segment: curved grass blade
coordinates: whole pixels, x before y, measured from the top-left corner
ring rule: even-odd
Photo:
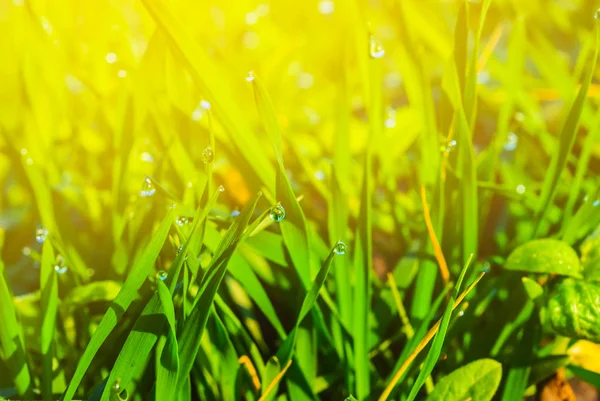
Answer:
[[[198,293],[193,303],[193,307],[188,318],[183,324],[179,341],[179,356],[181,364],[177,388],[181,387],[191,371],[200,347],[200,340],[208,319],[209,313],[217,291],[226,272],[229,261],[238,244],[243,238],[246,229],[255,209],[261,194],[259,193],[235,220],[226,233],[214,256],[212,261],[203,279]]]
[[[454,293],[447,305],[446,309],[440,323],[439,329],[433,340],[433,343],[425,360],[418,376],[410,392],[407,400],[412,401],[415,399],[419,391],[425,382],[426,378],[431,374],[439,358],[450,321],[452,313],[454,309],[454,305],[459,296],[461,285],[472,259],[473,255],[471,255],[461,272],[455,287]]]
[[[294,327],[277,352],[276,357],[268,362],[282,366],[289,367],[293,356],[297,338],[298,330],[301,324],[315,305],[320,292],[326,280],[330,267],[331,263],[336,253],[332,250],[323,264],[313,282],[310,290],[306,295],[304,299]],[[277,376],[268,384],[263,378],[263,397],[266,393],[267,389],[276,380]],[[264,400],[272,400],[276,393],[276,389],[272,395]],[[271,380],[272,373],[274,369],[270,368],[270,373],[267,378]]]
[[[72,401],[76,391],[92,361],[94,357],[106,339],[115,327],[118,321],[132,303],[137,297],[137,293],[148,276],[166,239],[175,216],[175,208],[171,208],[152,237],[151,241],[146,247],[142,256],[133,267],[128,277],[116,298],[112,302],[99,325],[80,359],[75,372],[62,398],[63,401]]]
[[[541,224],[548,210],[554,199],[561,175],[566,164],[577,135],[580,119],[585,103],[594,72],[597,61],[600,43],[600,22],[596,20],[596,37],[595,48],[592,60],[588,67],[589,70],[570,109],[564,124],[561,130],[557,147],[552,159],[548,174],[546,174],[538,207],[533,235],[537,237],[540,233]]]
[[[177,382],[179,367],[178,345],[176,335],[176,326],[174,306],[172,298],[172,294],[167,287],[161,280],[157,280],[158,294],[162,308],[163,313],[168,323],[168,330],[165,340],[160,342],[157,348],[155,400],[168,400],[172,395]]]
[[[102,401],[108,400],[110,388],[118,379],[122,388],[126,388],[134,374],[148,357],[163,330],[164,321],[159,325],[153,318],[164,313],[158,294],[154,294],[148,302],[136,322],[120,352],[108,378],[109,384],[102,395]],[[194,219],[194,224],[190,234],[182,249],[175,258],[167,279],[167,285],[171,294],[175,292],[185,257],[193,242],[202,241],[201,237],[205,234],[202,228],[210,210],[213,206],[220,192],[216,191],[205,207],[201,206],[197,209]]]

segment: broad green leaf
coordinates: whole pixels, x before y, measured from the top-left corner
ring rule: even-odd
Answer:
[[[553,239],[540,239],[530,241],[516,248],[508,257],[504,265],[504,269],[536,273],[555,274],[559,275],[581,277],[581,267],[577,253],[565,242]]]
[[[540,299],[544,292],[542,286],[535,281],[527,277],[523,277],[522,280],[523,285],[527,294],[531,300],[535,301]]]
[[[553,290],[550,294],[546,314],[550,327],[557,333],[568,337],[580,339],[585,339],[596,342],[600,342],[600,325],[597,324],[600,318],[600,284],[586,281],[568,278],[561,281]]]
[[[455,370],[437,382],[434,390],[427,399],[427,401],[463,401],[470,398],[473,400],[484,401],[490,401],[493,397],[500,383],[502,372],[502,365],[497,361],[490,359],[479,359]]]

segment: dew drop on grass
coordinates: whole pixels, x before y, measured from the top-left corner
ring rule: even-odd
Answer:
[[[156,190],[153,185],[152,180],[148,177],[147,176],[144,180],[140,194],[143,197],[149,197],[153,195],[156,191]]]
[[[121,392],[121,390],[120,379],[117,379],[111,388],[111,390],[113,393],[117,393],[117,394]]]
[[[524,194],[526,192],[526,188],[523,184],[519,184],[516,188],[516,192],[519,194]]]
[[[456,147],[457,143],[457,141],[455,140],[451,140],[446,143],[446,144],[441,146],[440,149],[441,152],[445,153],[449,153]]]
[[[600,19],[600,9],[597,9],[594,15],[595,20],[599,21]]]
[[[41,243],[43,243],[47,237],[48,233],[48,231],[46,228],[42,227],[36,230],[36,242]]]
[[[222,193],[223,191],[224,193],[225,189],[223,185],[221,185],[218,187],[218,191]]]
[[[179,226],[183,226],[189,223],[189,218],[185,216],[178,216],[176,219],[176,224]]]
[[[324,15],[329,15],[333,13],[335,9],[335,5],[333,1],[331,0],[321,0],[318,5],[319,12]]]
[[[211,106],[210,102],[206,101],[207,100],[203,100],[200,102],[200,106],[205,110],[209,110],[211,107]]]
[[[254,81],[255,78],[254,73],[253,71],[249,71],[247,75],[246,80],[247,82],[251,82]]]
[[[202,158],[204,163],[207,164],[212,163],[214,159],[214,153],[211,147],[209,146],[207,146],[202,153]]]
[[[161,270],[156,274],[156,278],[161,281],[165,281],[168,277],[168,273],[166,271],[162,270]]]
[[[68,267],[66,265],[65,259],[60,255],[58,255],[56,259],[55,265],[54,268],[57,274],[61,275],[66,273],[68,271]]]
[[[369,49],[370,57],[374,59],[377,59],[383,57],[385,53],[385,50],[382,44],[372,35],[371,35],[369,39]]]
[[[338,241],[335,245],[333,251],[338,255],[345,255],[348,249],[347,245],[343,242],[342,241]]]
[[[286,212],[285,211],[284,207],[280,204],[277,205],[272,207],[269,212],[269,215],[272,220],[276,222],[280,222],[284,220]]]
[[[25,256],[30,256],[31,254],[31,248],[26,246],[22,248],[22,254]]]

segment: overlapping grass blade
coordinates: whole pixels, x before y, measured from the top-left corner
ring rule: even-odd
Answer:
[[[25,353],[25,349],[21,327],[17,317],[13,300],[13,296],[4,275],[4,263],[0,259],[0,340],[2,347],[2,353],[5,359],[10,362],[8,367],[17,392],[21,397],[30,398],[33,396],[33,385],[31,376]],[[0,251],[3,247],[4,243],[4,230],[0,229]]]
[[[235,220],[228,230],[216,251],[210,266],[204,276],[197,296],[194,300],[193,307],[188,318],[183,324],[179,340],[179,357],[181,362],[177,388],[181,387],[191,371],[199,349],[201,336],[204,330],[215,295],[227,270],[227,265],[238,244],[242,240],[244,232],[251,218],[261,194],[259,193]]]
[[[566,164],[577,135],[580,119],[585,103],[597,61],[600,42],[600,23],[596,22],[596,40],[594,53],[591,62],[588,66],[589,70],[569,111],[560,133],[559,140],[550,165],[548,174],[546,174],[538,207],[536,211],[536,219],[534,231],[534,236],[540,234],[541,225],[545,217],[548,210],[554,199],[561,175]]]
[[[174,389],[177,383],[179,368],[179,360],[176,330],[175,312],[172,298],[172,294],[167,287],[161,280],[157,280],[158,296],[162,307],[162,311],[168,323],[168,328],[166,336],[160,341],[156,351],[157,356],[156,367],[156,387],[155,394],[156,400],[166,400],[172,397]]]
[[[441,320],[440,327],[434,339],[431,347],[418,376],[413,386],[407,399],[409,401],[413,401],[418,394],[426,379],[432,372],[440,356],[445,337],[447,332],[455,302],[459,296],[462,283],[470,264],[473,254],[464,266],[460,274],[455,287],[453,295],[447,305]]]
[[[137,292],[141,287],[150,272],[167,236],[173,222],[176,212],[175,208],[171,208],[152,237],[151,241],[147,245],[142,256],[132,268],[130,273],[116,298],[111,304],[91,339],[82,356],[78,364],[75,372],[62,398],[63,401],[72,401],[76,391],[84,375],[101,346],[117,324],[119,319],[125,312],[137,296]]]
[[[163,327],[166,322],[162,319],[160,324],[151,325],[153,317],[164,315],[163,306],[158,294],[156,292],[146,305],[141,313],[120,352],[108,378],[108,385],[102,395],[102,400],[108,400],[110,388],[118,379],[121,388],[126,388],[134,374],[147,359],[159,336],[163,331]],[[202,228],[210,210],[213,206],[220,192],[216,191],[205,206],[198,207],[194,219],[194,224],[190,234],[182,249],[177,255],[173,263],[166,282],[171,294],[174,293],[187,255],[192,243],[197,241],[204,233]]]
[[[277,375],[273,375],[279,366],[289,367],[293,356],[297,338],[298,330],[304,320],[315,305],[319,294],[326,280],[330,267],[332,261],[335,255],[334,251],[332,250],[323,264],[316,277],[309,291],[304,298],[299,314],[294,327],[277,352],[276,358],[272,358],[269,362],[269,369],[267,372],[267,378],[272,381],[267,383],[263,379],[263,397],[266,393],[267,389],[270,384],[277,379]],[[266,400],[271,400],[277,394],[275,389],[271,394]]]

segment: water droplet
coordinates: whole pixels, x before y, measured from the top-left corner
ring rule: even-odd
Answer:
[[[516,188],[516,192],[519,194],[524,194],[526,192],[526,188],[523,184],[519,184]]]
[[[161,281],[166,281],[166,280],[168,277],[168,273],[166,271],[162,270],[161,270],[156,274],[156,278]]]
[[[31,254],[31,248],[26,246],[22,248],[22,254],[25,256],[30,256]]]
[[[313,86],[314,82],[314,78],[312,74],[304,72],[301,72],[296,79],[296,82],[298,87],[303,89],[307,89]]]
[[[178,216],[176,219],[176,224],[179,226],[183,226],[189,223],[189,218],[185,216]]]
[[[348,249],[347,245],[343,242],[342,241],[338,241],[335,245],[333,251],[338,255],[345,255]]]
[[[231,216],[234,217],[235,217],[239,216],[240,212],[241,211],[235,210],[231,212]]]
[[[321,0],[318,5],[318,9],[321,14],[325,15],[329,15],[333,13],[335,9],[335,5],[333,1],[329,0]]]
[[[156,191],[156,190],[153,185],[152,180],[148,177],[147,176],[144,180],[140,194],[143,197],[149,197],[153,195]]]
[[[153,155],[148,152],[143,152],[141,155],[141,160],[148,163],[152,163],[154,162],[154,158]]]
[[[223,185],[221,185],[218,187],[218,191],[222,193],[223,191],[224,193],[225,189]]]
[[[202,100],[200,103],[200,107],[201,107],[205,110],[210,110],[211,106],[210,102],[206,101],[207,100]]]
[[[209,146],[207,146],[202,153],[202,158],[204,163],[207,164],[212,163],[214,159],[214,153],[211,147]]]
[[[394,128],[396,125],[396,116],[397,114],[395,109],[391,107],[386,108],[387,116],[387,117],[384,124],[386,128]]]
[[[51,24],[48,19],[44,16],[41,16],[40,19],[42,27],[47,34],[50,35],[53,33],[53,28]]]
[[[592,205],[594,207],[598,207],[600,204],[600,199],[595,201],[594,202]]]
[[[323,171],[319,170],[317,171],[316,171],[314,175],[316,180],[323,181],[325,178],[325,173]]]
[[[458,314],[459,318],[460,317],[464,316],[465,312],[464,311],[460,311]]]
[[[201,108],[200,104],[192,113],[191,117],[193,121],[200,121],[202,118],[205,112],[205,110]]]
[[[117,76],[120,78],[125,78],[127,75],[127,71],[123,69],[121,69],[117,72]]]
[[[43,243],[45,240],[48,234],[48,230],[46,228],[42,227],[41,227],[36,230],[36,241],[39,243]]]
[[[27,165],[33,165],[33,163],[34,163],[32,158],[31,157],[27,157],[25,161]]]
[[[110,52],[106,54],[105,58],[106,62],[110,64],[114,64],[117,60],[117,56],[116,53],[112,52]]]
[[[491,265],[489,261],[485,261],[482,266],[481,271],[482,272],[486,274],[488,274],[491,270]]]
[[[595,20],[600,20],[600,9],[597,9],[594,15]]]
[[[281,222],[285,217],[285,212],[286,214],[284,207],[280,204],[277,205],[272,207],[269,212],[270,217],[273,221],[277,222]]]
[[[246,80],[247,82],[251,82],[254,81],[255,78],[254,73],[253,71],[249,71],[247,75]]]
[[[58,255],[56,259],[56,260],[54,268],[57,274],[61,275],[66,273],[68,269],[66,265],[65,259],[60,255]]]
[[[504,150],[509,151],[513,151],[516,149],[518,142],[518,136],[514,132],[510,132],[507,137],[507,141],[504,145]]]
[[[445,153],[449,153],[456,147],[457,143],[457,141],[453,139],[453,140],[448,141],[444,146],[443,144],[440,148],[440,151]]]
[[[385,53],[385,50],[381,43],[372,35],[370,35],[369,42],[369,53],[371,58],[376,59],[383,57]]]
[[[184,246],[182,245],[180,245],[177,250],[177,254],[179,254],[184,251]],[[187,260],[188,258],[187,254],[186,256],[185,254],[184,260]]]
[[[28,150],[25,148],[21,148],[20,150],[20,154],[23,156],[27,155],[28,154]]]
[[[248,12],[245,17],[245,21],[247,25],[253,25],[257,23],[258,21],[259,16],[256,12],[252,11],[253,12]]]

